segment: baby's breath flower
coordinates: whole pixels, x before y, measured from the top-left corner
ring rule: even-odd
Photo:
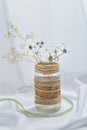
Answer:
[[[45,50],[46,51],[48,51],[47,47]]]
[[[7,28],[8,30],[5,36],[8,37],[14,37],[14,38],[16,37],[21,38],[24,42],[25,43],[21,45],[21,49],[24,49],[24,53],[26,51],[27,54],[27,50],[26,47],[28,47],[32,54],[32,57],[38,62],[43,62],[43,60],[41,54],[41,50],[44,44],[44,41],[39,41],[35,42],[34,39],[34,37],[32,33],[31,34],[27,34],[24,36],[23,37],[20,31],[19,31],[17,27],[12,24],[12,22],[8,22],[7,24]],[[49,47],[46,49],[44,50],[47,51],[49,55],[48,56],[47,58],[49,63],[53,61],[59,60],[60,56],[65,55],[63,54],[68,53],[67,49],[65,47],[65,43],[63,43],[59,46],[54,46],[54,44],[50,50]],[[11,59],[11,61],[13,64],[15,60],[14,56],[18,57],[16,59],[20,58],[20,56],[15,49],[16,48],[11,48],[10,53],[12,57],[13,55],[13,59]],[[30,40],[30,41],[28,40],[29,38]],[[32,41],[31,43],[29,42]],[[16,54],[17,52],[17,56]]]

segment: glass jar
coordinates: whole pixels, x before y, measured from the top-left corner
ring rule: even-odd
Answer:
[[[34,79],[35,93],[35,101],[36,107],[39,111],[44,112],[50,113],[51,112],[55,112],[59,110],[61,103],[61,83],[59,69],[59,64],[55,62],[47,63],[48,62],[44,62],[42,63],[36,63],[35,66],[35,75]]]

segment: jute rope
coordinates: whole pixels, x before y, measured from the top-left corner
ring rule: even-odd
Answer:
[[[50,64],[46,62],[42,63],[37,63],[35,66],[35,71],[38,73],[45,74],[43,75],[56,73],[59,71],[59,67],[58,63],[54,62],[50,63]]]
[[[55,62],[51,63],[42,63],[44,64],[40,63],[37,63],[35,66],[35,72],[38,73],[38,76],[35,76],[34,80],[35,92],[35,102],[36,104],[47,105],[52,105],[57,104],[61,102],[61,81],[59,76],[57,75],[53,76],[52,74],[60,72],[59,71],[59,64]],[[39,73],[44,75],[46,76],[40,76]]]
[[[50,99],[42,98],[36,95],[35,98],[35,103],[40,104],[44,105],[42,104],[47,105],[52,105],[57,104],[61,102],[61,96],[56,97],[58,98],[53,98],[49,100]]]

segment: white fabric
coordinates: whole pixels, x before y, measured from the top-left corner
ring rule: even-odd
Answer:
[[[79,88],[78,85],[76,90],[79,90],[79,92],[77,91],[71,91],[66,88],[67,91],[63,91],[62,93],[72,100],[74,104],[74,109],[69,113],[65,115],[60,117],[46,118],[31,117],[27,117],[18,112],[17,111],[14,103],[8,102],[6,102],[0,103],[0,129],[3,130],[20,130],[18,129],[25,130],[23,129],[27,130],[31,129],[32,130],[66,130],[86,130],[87,128],[87,95],[86,96],[87,90],[87,85],[83,84],[85,85],[79,85]],[[23,93],[19,95],[19,99],[21,99],[21,101],[27,109],[31,109],[32,107],[32,103],[33,93],[32,89],[29,93],[27,90],[27,93]],[[0,98],[4,97],[12,97],[12,95],[6,96],[1,95]],[[86,78],[86,84],[87,82],[87,77],[83,77]],[[82,78],[81,76],[80,78]]]

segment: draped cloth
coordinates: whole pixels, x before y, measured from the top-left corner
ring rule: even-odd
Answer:
[[[86,1],[80,0],[28,0],[20,1],[22,0],[17,1],[7,0],[0,0],[0,97],[8,97],[8,96],[12,97],[17,89],[22,86],[26,85],[30,85],[33,81],[34,73],[33,74],[34,68],[34,64],[27,62],[23,62],[12,64],[8,62],[1,57],[4,54],[8,52],[10,47],[13,46],[17,47],[17,43],[16,46],[14,39],[6,39],[4,36],[7,30],[6,26],[6,22],[11,21],[17,25],[22,31],[23,33],[32,32],[34,33],[36,38],[42,40],[46,41],[48,48],[52,42],[55,46],[61,42],[68,42],[67,46],[71,52],[66,56],[62,58],[60,64],[61,64],[61,68],[62,84],[63,94],[71,98],[75,105],[73,111],[65,116],[53,118],[36,118],[38,117],[32,118],[28,118],[20,113],[8,102],[0,103],[0,130],[17,130],[21,129],[29,130],[27,129],[35,130],[39,130],[39,129],[43,130],[47,129],[54,130],[67,130],[65,129],[73,130],[82,129],[87,129],[87,114],[86,110],[87,106],[87,96],[86,98],[87,89],[86,91],[87,85],[87,57],[86,58],[87,52],[87,18]],[[27,93],[20,94],[21,100],[23,100],[28,108],[28,100],[32,100],[32,96],[33,96],[32,92]],[[83,84],[75,82],[77,77]]]

